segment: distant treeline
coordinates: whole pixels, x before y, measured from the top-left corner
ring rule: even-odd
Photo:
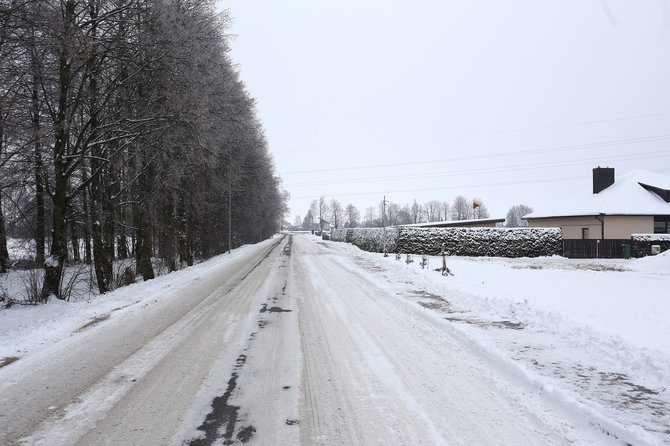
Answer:
[[[470,201],[460,194],[454,199],[453,204],[445,201],[432,200],[422,205],[415,200],[410,204],[401,205],[393,201],[380,202],[377,207],[368,207],[363,216],[353,204],[348,204],[345,208],[337,199],[328,200],[323,196],[311,202],[310,208],[301,223],[300,216],[296,217],[294,227],[299,227],[304,230],[321,229],[325,220],[333,228],[373,227],[391,226],[451,220],[483,219],[489,217],[488,209],[480,198],[476,198]],[[477,207],[472,206],[476,201]]]
[[[208,257],[227,250],[230,217],[233,246],[261,240],[276,232],[288,198],[282,193],[254,105],[228,55],[229,47],[225,32],[227,14],[215,14],[213,1],[195,0],[0,0],[0,247],[0,270],[8,269],[7,234],[36,240],[35,264],[45,269],[41,296],[58,295],[66,261],[93,262],[100,293],[112,287],[112,262],[117,258],[135,257],[137,273],[148,279],[154,276],[151,257],[163,258],[174,268],[179,261],[191,265],[195,256]]]

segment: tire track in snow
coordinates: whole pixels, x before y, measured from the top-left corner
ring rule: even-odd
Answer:
[[[236,361],[224,393],[213,398],[203,422],[196,429],[196,437],[184,442],[184,446],[208,446],[216,444],[232,445],[238,443],[263,444],[285,443],[277,438],[298,438],[290,432],[300,428],[297,416],[297,398],[293,405],[296,409],[291,410],[291,404],[285,405],[283,400],[290,400],[290,394],[296,395],[299,390],[296,384],[299,374],[297,369],[287,374],[279,373],[277,369],[285,368],[286,361],[294,361],[296,351],[291,352],[290,337],[293,333],[297,339],[297,321],[286,321],[284,313],[293,313],[292,309],[280,307],[284,302],[290,304],[291,300],[286,291],[289,262],[291,254],[292,237],[290,235],[287,243],[271,268],[268,276],[263,279],[268,285],[256,320],[257,328],[250,333]],[[286,342],[289,354],[278,355],[269,366],[265,361],[269,351],[276,352]],[[264,412],[258,404],[257,393],[265,394],[264,406],[273,408]],[[266,396],[273,391],[277,398],[271,399]],[[280,385],[289,380],[293,385]],[[256,279],[249,274],[249,280]]]

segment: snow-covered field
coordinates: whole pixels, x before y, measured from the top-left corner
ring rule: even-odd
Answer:
[[[670,291],[670,253],[638,260],[572,260],[558,257],[527,259],[446,257],[447,265],[454,275],[444,276],[434,270],[442,265],[442,258],[430,257],[428,268],[421,269],[419,255],[408,264],[404,255],[399,261],[392,255],[386,258],[343,243],[317,241],[318,245],[347,270],[354,270],[425,319],[445,324],[450,333],[496,369],[526,383],[532,393],[550,401],[562,410],[632,444],[670,444]],[[75,334],[88,323],[102,323],[130,311],[149,311],[168,290],[175,291],[221,263],[233,262],[254,246],[245,246],[226,256],[217,257],[194,267],[88,299],[70,303],[55,301],[36,307],[15,306],[0,311],[0,367],[11,358],[28,358]]]

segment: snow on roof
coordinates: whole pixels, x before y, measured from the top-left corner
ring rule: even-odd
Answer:
[[[452,220],[412,224],[401,225],[399,226],[419,228],[424,227],[442,227],[459,226],[463,226],[479,224],[486,224],[502,222],[506,219],[492,218],[488,218],[486,219],[455,220]]]
[[[670,203],[665,202],[659,195],[644,188],[639,183],[656,187],[661,189],[670,190],[670,177],[643,170],[635,170],[621,176],[609,187],[597,194],[593,194],[591,190],[585,191],[568,198],[548,201],[546,206],[540,207],[522,218],[540,218],[570,216],[597,215],[603,214],[610,215],[670,215]]]

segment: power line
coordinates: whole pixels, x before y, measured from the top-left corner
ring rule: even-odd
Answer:
[[[280,172],[281,175],[287,175],[311,173],[317,173],[371,169],[416,165],[434,164],[438,163],[473,160],[495,158],[500,158],[541,153],[548,153],[577,150],[581,149],[606,147],[610,146],[654,142],[661,141],[670,139],[670,135],[666,134],[653,136],[625,139],[594,143],[583,144],[517,151],[506,152],[491,154],[449,158],[424,161],[411,161],[399,163],[378,164],[370,165],[335,168],[317,169],[289,171]]]
[[[338,194],[330,194],[328,198],[341,197],[360,196],[403,193],[414,192],[437,191],[469,188],[490,187],[507,186],[511,185],[532,184],[570,181],[590,179],[593,176],[587,175],[578,176],[555,178],[547,178],[539,180],[523,180],[503,182],[486,183],[463,185],[444,186],[427,188],[405,189],[379,191],[346,193]],[[292,197],[292,199],[310,199],[315,197],[311,195],[309,196],[302,196]],[[661,169],[651,170],[654,172],[661,172],[670,171],[670,168],[666,169]]]
[[[639,153],[634,156],[628,155],[613,156],[605,159],[600,157],[594,158],[585,158],[577,160],[548,162],[498,167],[458,170],[443,172],[438,172],[415,174],[374,177],[369,177],[346,179],[341,179],[295,183],[287,183],[283,185],[286,187],[301,187],[336,184],[353,184],[380,181],[395,181],[419,178],[423,179],[444,177],[445,176],[457,176],[488,173],[499,173],[561,167],[567,167],[596,162],[605,163],[646,159],[644,160],[667,157],[670,156],[670,151],[659,151]]]
[[[273,151],[277,153],[336,150],[388,145],[416,143],[441,140],[458,139],[471,137],[486,136],[541,130],[555,129],[585,125],[589,125],[616,122],[654,117],[669,116],[670,112],[665,113],[647,114],[627,117],[606,119],[571,123],[512,129],[470,133],[458,135],[437,136],[393,141],[381,141],[369,143],[361,143],[346,145],[297,148],[280,149]]]

